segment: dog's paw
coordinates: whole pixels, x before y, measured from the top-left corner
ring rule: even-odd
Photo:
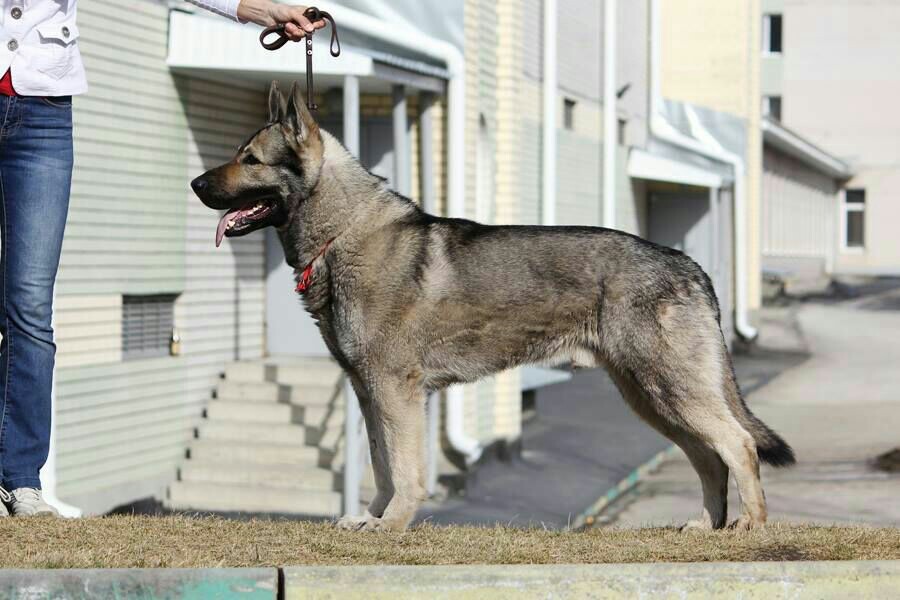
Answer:
[[[701,531],[709,531],[713,529],[712,523],[707,519],[699,518],[701,519],[692,519],[683,524],[679,529],[680,532]]]
[[[375,517],[368,513],[361,516],[345,516],[341,518],[336,522],[335,526],[340,529],[356,531],[380,531],[384,530],[382,519]]]
[[[758,529],[764,527],[764,522],[755,521],[748,515],[744,514],[729,524],[729,529],[736,531],[749,531],[753,529]]]

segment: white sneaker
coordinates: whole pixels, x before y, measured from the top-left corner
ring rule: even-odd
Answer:
[[[12,498],[9,507],[13,516],[17,517],[28,516],[59,516],[57,510],[53,507],[45,502],[39,489],[23,487],[13,490],[11,494]]]
[[[12,501],[12,495],[0,485],[0,518],[10,516],[7,504]]]

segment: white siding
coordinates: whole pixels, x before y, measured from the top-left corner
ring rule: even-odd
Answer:
[[[82,0],[79,4],[80,44],[89,74],[90,93],[75,102],[76,161],[71,208],[58,285],[56,324],[58,345],[57,410],[59,495],[92,513],[143,497],[161,494],[176,468],[220,370],[233,359],[258,357],[262,352],[264,291],[264,238],[258,235],[227,243],[214,252],[213,235],[217,214],[203,207],[189,191],[190,178],[230,157],[235,147],[262,122],[263,90],[233,82],[226,85],[171,75],[166,65],[168,9],[160,2],[134,1],[125,6],[113,0]],[[182,356],[121,362],[121,294],[182,292],[176,304],[175,322],[182,335]]]
[[[764,167],[762,193],[762,251],[764,259],[779,258],[799,258],[816,259],[824,267],[831,264],[836,239],[835,224],[838,208],[837,187],[834,180],[813,170],[796,159],[770,148],[766,148],[764,154]]]

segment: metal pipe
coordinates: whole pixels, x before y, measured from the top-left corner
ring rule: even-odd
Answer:
[[[603,226],[609,228],[616,228],[616,163],[617,141],[617,116],[616,103],[617,99],[616,80],[616,0],[605,0],[604,5],[604,114],[603,187]]]
[[[446,421],[446,430],[449,442],[454,449],[464,456],[467,465],[471,465],[480,458],[482,451],[481,445],[477,440],[466,433],[464,419],[464,388],[458,384],[447,389],[446,394],[446,404],[447,408]]]
[[[679,132],[664,119],[661,108],[662,100],[660,76],[661,42],[661,19],[660,0],[651,0],[651,107],[650,128],[653,135],[662,140],[700,154],[717,161],[731,165],[734,174],[735,268],[735,328],[739,335],[748,340],[754,340],[759,332],[749,323],[748,312],[748,253],[747,249],[748,227],[745,168],[744,159],[726,150],[709,136],[706,144]]]

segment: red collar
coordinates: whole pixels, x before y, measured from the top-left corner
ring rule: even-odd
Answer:
[[[310,262],[303,271],[295,289],[296,293],[305,294],[312,282],[311,280],[315,262],[326,253],[331,244],[335,238],[330,238],[325,244],[314,258]]]

